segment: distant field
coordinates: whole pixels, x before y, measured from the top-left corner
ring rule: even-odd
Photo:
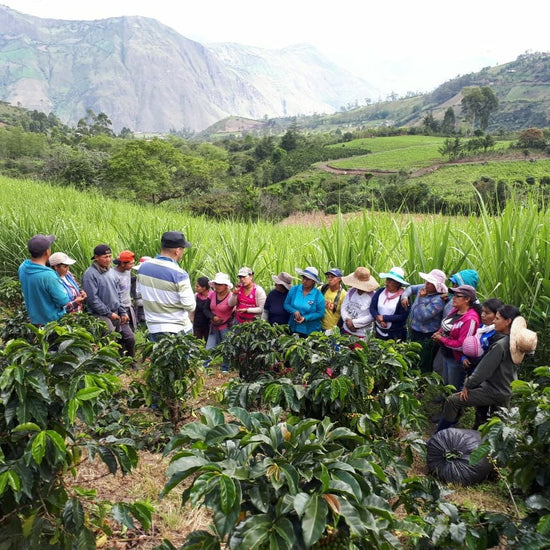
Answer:
[[[342,150],[342,155],[345,156],[346,147],[373,151],[371,154],[329,162],[330,166],[336,168],[381,171],[413,171],[447,161],[438,151],[443,144],[446,138],[426,136],[397,136],[393,137],[370,138],[351,141],[339,146]],[[509,147],[510,141],[502,141],[496,143],[495,150],[501,150]]]
[[[541,177],[550,177],[550,159],[535,162],[517,161],[488,162],[484,164],[478,163],[466,163],[441,166],[438,170],[415,179],[415,181],[422,181],[435,191],[439,191],[442,196],[456,194],[457,190],[464,189],[471,194],[471,184],[483,177],[512,184],[518,182],[525,184],[527,178],[532,177],[539,183]]]

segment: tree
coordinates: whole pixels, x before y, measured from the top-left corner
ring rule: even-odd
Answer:
[[[423,124],[428,133],[437,133],[439,130],[439,123],[434,117],[432,112],[431,111],[426,114],[426,115],[423,120]]]
[[[519,136],[517,146],[520,148],[533,148],[544,149],[546,146],[546,142],[543,131],[537,128],[530,128],[523,131]]]
[[[498,107],[498,100],[491,88],[487,86],[481,87],[469,87],[463,88],[462,93],[463,97],[461,103],[464,116],[467,120],[471,120],[473,132],[476,128],[476,122],[483,131],[487,128],[490,116]]]
[[[441,125],[441,132],[445,135],[449,135],[455,132],[456,119],[455,114],[453,107],[449,107],[446,111]]]
[[[211,186],[211,182],[226,172],[228,166],[227,162],[215,159],[211,160],[198,156],[186,155],[171,144],[161,139],[154,139],[150,141],[136,140],[129,141],[109,159],[108,179],[112,183],[115,194],[129,195],[139,199],[155,203],[160,203],[170,199],[179,198],[198,192],[204,192]]]
[[[101,112],[96,115],[92,109],[87,109],[86,116],[77,122],[76,132],[78,137],[89,136],[106,135],[110,137],[114,137],[114,131],[111,129],[112,123],[108,116],[105,113]]]
[[[463,147],[459,137],[453,138],[455,139],[450,138],[446,139],[443,144],[438,150],[442,156],[448,156],[449,160],[453,160],[459,157],[462,151]]]

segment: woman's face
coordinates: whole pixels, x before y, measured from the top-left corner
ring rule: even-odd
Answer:
[[[310,290],[312,289],[314,285],[314,281],[313,280],[306,277],[302,277],[302,285],[304,290]]]
[[[214,286],[216,293],[223,293],[227,291],[228,289],[228,285],[224,284],[216,283],[214,283]]]
[[[490,325],[494,323],[496,313],[492,311],[484,306],[482,306],[481,316],[481,320],[484,325]]]
[[[385,281],[385,288],[391,293],[398,291],[401,286],[401,284],[394,280],[390,278],[386,278]]]
[[[508,334],[510,331],[510,327],[513,319],[507,319],[502,316],[498,311],[495,316],[494,321],[495,330],[500,333]]]
[[[426,291],[429,294],[434,294],[437,292],[436,289],[435,285],[433,283],[426,281],[425,285]]]
[[[55,266],[54,265],[54,269],[58,274],[61,277],[65,276],[69,270],[69,266],[65,264],[59,264]]]

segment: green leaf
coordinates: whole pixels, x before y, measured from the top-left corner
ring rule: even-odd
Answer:
[[[60,460],[64,458],[67,451],[65,441],[59,433],[54,430],[46,430],[45,434],[46,433],[48,437],[53,443],[59,452],[57,455]]]
[[[310,496],[304,510],[304,514],[302,518],[302,530],[304,541],[307,547],[311,546],[318,541],[325,529],[326,520],[328,509],[326,502],[320,495],[315,494]]]
[[[538,522],[536,530],[539,533],[546,536],[550,535],[550,514],[546,514],[548,515],[543,516]]]
[[[76,393],[76,398],[81,401],[88,401],[94,399],[104,392],[104,390],[100,388],[94,387],[86,387],[88,388],[83,388]]]
[[[72,399],[68,402],[67,409],[67,413],[70,424],[74,424],[74,423],[76,419],[78,408],[80,404],[80,402],[76,399]]]
[[[219,483],[220,497],[220,507],[223,512],[227,513],[234,507],[237,491],[233,479],[225,475],[220,475],[218,483]]]
[[[8,485],[11,487],[14,494],[19,492],[21,488],[21,482],[19,477],[15,471],[11,470],[0,473],[0,495],[2,495]]]
[[[288,486],[288,490],[291,495],[295,495],[297,493],[300,476],[296,469],[290,464],[284,463],[279,465],[280,470],[284,473],[286,481]]]
[[[154,507],[147,503],[139,501],[141,502],[136,502],[131,505],[131,511],[134,517],[140,522],[142,526],[146,531],[151,528],[152,520],[152,512],[154,511]]]
[[[20,424],[19,425],[15,427],[12,431],[12,433],[16,433],[26,431],[32,432],[36,431],[40,431],[41,428],[36,424],[31,422]]]
[[[63,509],[63,522],[68,531],[75,535],[79,533],[84,524],[84,512],[81,502],[76,498],[74,497],[67,500]]]
[[[135,525],[132,516],[132,512],[131,507],[128,503],[120,502],[114,505],[111,510],[111,513],[114,519],[129,529],[134,529]]]
[[[37,434],[32,441],[31,447],[33,459],[37,464],[41,464],[45,454],[46,450],[46,432],[43,431]]]
[[[96,550],[96,540],[94,535],[87,528],[83,528],[78,534],[76,550]]]
[[[222,410],[219,408],[211,406],[201,407],[201,421],[205,424],[211,427],[217,426],[225,423],[225,418]]]

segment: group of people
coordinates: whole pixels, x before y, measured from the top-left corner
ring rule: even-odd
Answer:
[[[143,257],[137,265],[133,251],[123,250],[113,259],[111,248],[105,244],[95,246],[90,267],[83,274],[81,288],[69,269],[76,262],[63,252],[51,253],[54,235],[35,235],[27,242],[31,257],[19,266],[19,277],[31,323],[42,325],[83,309],[103,320],[108,330],[120,332],[123,353],[133,358],[135,351],[135,333],[141,308],[152,342],[171,334],[192,332],[205,341],[207,349],[215,348],[224,338],[230,326],[262,318],[272,324],[287,324],[291,332],[303,338],[317,331],[335,331],[361,338],[373,337],[385,340],[412,340],[421,344],[420,371],[438,371],[445,383],[454,386],[458,392],[446,399],[438,431],[455,424],[463,406],[476,406],[476,425],[483,423],[491,406],[507,406],[511,395],[510,383],[516,376],[516,365],[537,346],[537,334],[527,329],[518,309],[495,298],[479,303],[477,296],[478,273],[470,268],[449,276],[450,287],[444,272],[438,269],[418,274],[424,283],[411,285],[405,280],[404,270],[398,265],[378,275],[385,283],[381,287],[368,268],[361,266],[346,276],[338,267],[325,270],[326,283],[321,282],[318,269],[312,266],[296,270],[300,282],[293,284],[293,277],[285,271],[272,276],[274,287],[268,294],[254,279],[254,271],[248,267],[239,268],[234,285],[227,273],[218,272],[213,278],[199,277],[192,288],[189,275],[179,265],[184,253],[191,245],[180,231],[168,231],[162,235],[159,254],[153,258]]]

